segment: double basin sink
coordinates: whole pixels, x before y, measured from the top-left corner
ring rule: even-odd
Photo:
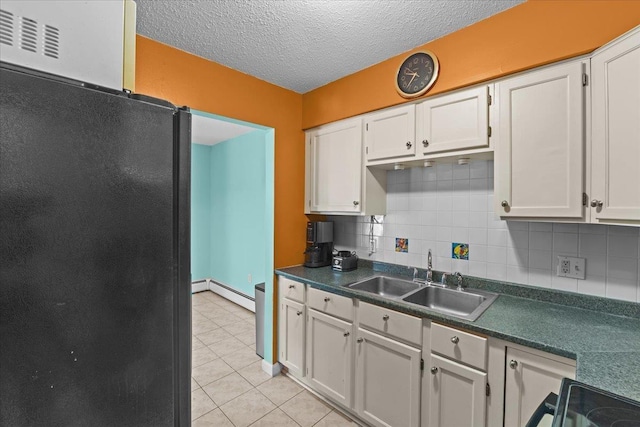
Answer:
[[[352,284],[345,285],[345,287],[370,293],[393,300],[398,300],[432,310],[437,312],[471,321],[475,321],[493,302],[497,298],[498,294],[475,289],[468,289],[460,290],[449,288],[437,287],[431,284],[425,284],[388,276],[377,275]]]

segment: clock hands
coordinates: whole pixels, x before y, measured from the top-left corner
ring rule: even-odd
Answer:
[[[417,75],[418,77],[417,73],[414,72],[412,77],[408,84],[406,85],[409,86],[410,86],[413,81],[416,77]]]

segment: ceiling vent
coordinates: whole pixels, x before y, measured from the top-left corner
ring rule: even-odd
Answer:
[[[8,11],[0,9],[0,43],[9,46],[14,46],[25,51],[33,53],[41,53],[45,56],[55,59],[59,59],[60,32],[58,28],[45,24],[42,28],[42,33],[40,37],[39,32],[39,24],[35,19],[24,17],[17,18],[14,14]]]

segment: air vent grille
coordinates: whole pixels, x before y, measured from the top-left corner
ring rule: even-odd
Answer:
[[[25,50],[35,53],[37,52],[37,45],[38,41],[37,36],[38,32],[37,21],[26,17],[22,17],[21,22],[20,43],[20,47]]]
[[[59,30],[56,28],[49,25],[44,25],[44,47],[43,49],[44,55],[58,60],[59,48]]]
[[[22,50],[36,54],[40,52],[45,56],[54,59],[59,59],[61,39],[60,30],[52,25],[45,24],[40,27],[37,21],[31,18],[18,16],[6,10],[0,9],[0,44],[11,46]]]
[[[13,46],[14,19],[14,16],[11,12],[0,9],[0,43],[6,45]]]

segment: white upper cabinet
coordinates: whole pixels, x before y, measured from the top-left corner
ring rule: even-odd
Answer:
[[[590,200],[592,222],[635,221],[635,225],[640,224],[640,26],[617,40],[595,52],[591,59],[592,121],[592,188]]]
[[[373,161],[396,158],[401,159],[414,157],[416,153],[415,126],[415,104],[411,104],[392,108],[365,116],[365,154],[368,164]]]
[[[583,79],[587,64],[583,61],[578,60],[544,68],[526,73],[497,83],[499,103],[499,134],[497,140],[495,156],[495,210],[501,217],[570,218],[581,221],[583,215],[584,116],[585,94]]]
[[[428,99],[417,105],[416,118],[416,137],[419,149],[427,156],[433,153],[483,148],[489,148],[489,98],[494,85],[477,87],[460,91],[455,93]]]
[[[379,170],[369,170],[363,165],[362,142],[362,117],[357,117],[333,123],[310,130],[306,134],[305,206],[305,213],[349,214],[354,215],[381,215],[386,213],[386,174]]]
[[[362,118],[356,118],[341,121],[315,129],[307,134],[307,201],[306,212],[361,212],[362,141]]]

